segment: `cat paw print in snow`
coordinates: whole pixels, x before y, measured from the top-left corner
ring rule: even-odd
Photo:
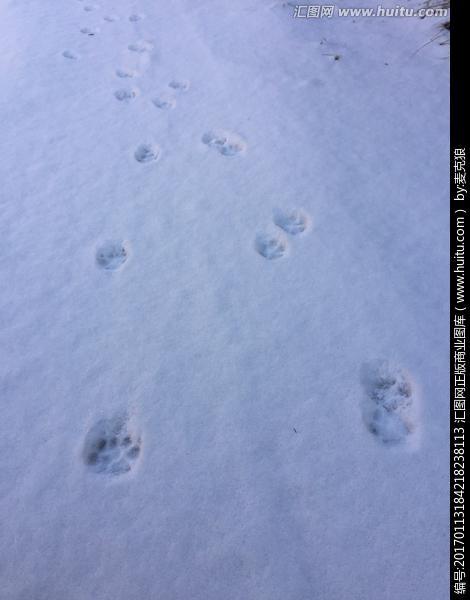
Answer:
[[[167,110],[175,108],[175,99],[170,96],[166,94],[160,94],[162,95],[156,96],[151,100],[154,106],[162,110]]]
[[[69,50],[65,50],[62,54],[63,57],[70,60],[78,60],[79,56],[78,54]]]
[[[256,235],[255,244],[255,249],[260,255],[268,260],[273,260],[281,258],[287,253],[287,241],[283,235],[275,233],[260,233]]]
[[[190,84],[189,80],[176,80],[176,79],[169,82],[168,86],[177,92],[187,92],[190,86]]]
[[[85,439],[83,450],[83,461],[89,470],[96,473],[114,476],[125,474],[132,470],[136,465],[141,452],[142,441],[140,436],[132,426],[126,416],[120,416],[109,419],[103,419],[97,422],[88,432]]]
[[[153,46],[150,42],[142,41],[137,41],[139,42],[132,43],[128,45],[128,49],[132,52],[139,54],[143,54],[151,51],[153,47]]]
[[[115,73],[117,77],[121,78],[122,79],[126,79],[135,77],[137,74],[137,72],[133,70],[129,69],[116,69]]]
[[[361,372],[361,381],[364,391],[362,406],[363,419],[368,430],[372,433],[384,444],[396,444],[404,441],[415,429],[413,413],[415,399],[411,383],[407,375],[397,366],[386,360],[377,360],[363,365]]]
[[[142,164],[155,162],[159,159],[160,155],[160,149],[157,145],[149,143],[145,143],[140,145],[136,150],[134,156],[137,161]]]
[[[214,130],[204,134],[202,138],[202,142],[209,147],[215,150],[224,156],[234,156],[239,154],[245,150],[246,145],[243,139],[235,133],[219,130]]]
[[[274,213],[274,223],[290,235],[297,235],[306,231],[310,224],[311,220],[307,213],[300,209],[295,209],[291,210],[279,210]]]
[[[80,32],[85,35],[92,37],[96,35],[99,33],[99,29],[95,28],[95,29],[87,27],[84,27],[80,29]]]
[[[136,98],[139,92],[136,88],[125,88],[115,91],[114,94],[115,98],[121,102],[125,103],[129,103],[131,101]]]
[[[126,261],[128,257],[128,250],[125,243],[120,241],[111,240],[103,243],[96,251],[96,262],[98,267],[104,270],[114,271],[120,268]]]

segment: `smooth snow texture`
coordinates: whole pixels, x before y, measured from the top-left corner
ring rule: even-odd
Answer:
[[[74,0],[4,1],[0,8],[1,212],[1,471],[0,600],[439,600],[448,594],[448,332],[447,297],[448,35],[433,18],[294,19],[292,4],[276,0],[199,1],[101,0],[95,4]],[[173,110],[156,110],[161,95]]]

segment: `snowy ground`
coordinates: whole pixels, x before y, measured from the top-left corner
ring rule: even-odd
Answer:
[[[436,18],[292,19],[293,7],[281,0],[178,0],[167,4],[148,0],[97,0],[100,5],[72,0],[5,0],[0,6],[1,162],[1,343],[0,600],[441,600],[448,591],[448,430],[447,263],[448,52]]]

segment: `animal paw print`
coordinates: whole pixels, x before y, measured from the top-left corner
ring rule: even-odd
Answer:
[[[128,45],[128,49],[132,52],[139,54],[142,54],[148,52],[153,48],[152,44],[148,42],[140,41],[141,42],[136,42]]]
[[[113,271],[119,269],[126,261],[128,257],[128,251],[125,244],[120,241],[107,241],[98,248],[96,254],[96,262],[98,267],[105,270],[109,270]]]
[[[80,32],[83,34],[91,37],[96,35],[99,31],[98,29],[94,29],[86,27],[84,27],[80,29]]]
[[[178,92],[187,92],[190,86],[190,82],[187,80],[176,80],[176,79],[169,82],[168,86],[174,90]]]
[[[176,103],[173,97],[163,94],[162,95],[155,97],[152,99],[152,103],[158,108],[162,110],[166,110],[174,108]]]
[[[220,130],[216,130],[205,133],[202,138],[202,142],[209,147],[214,149],[222,155],[225,156],[234,156],[245,150],[246,145],[242,138],[236,134]]]
[[[132,70],[122,69],[117,69],[115,72],[116,76],[122,79],[131,78],[135,77],[136,73],[136,72]]]
[[[256,238],[255,247],[258,253],[262,256],[270,260],[280,258],[285,255],[288,247],[287,241],[284,235],[277,230],[271,233],[259,233]],[[274,224],[285,232],[291,235],[297,235],[303,233],[307,228],[310,222],[310,217],[302,210],[298,209],[288,210],[279,210],[274,213]]]
[[[149,163],[154,162],[158,160],[160,155],[160,148],[154,144],[147,143],[145,144],[141,144],[136,150],[134,154],[135,159],[140,163]]]
[[[412,385],[405,373],[398,367],[385,360],[377,360],[362,366],[361,379],[365,394],[362,407],[364,421],[368,430],[376,436],[383,444],[394,444],[404,441],[408,435],[414,431],[414,425],[411,412],[414,400]]]
[[[120,101],[128,103],[136,97],[138,93],[138,90],[134,89],[118,89],[114,94],[115,98]]]
[[[83,451],[83,460],[89,470],[95,473],[113,476],[118,476],[130,472],[136,465],[141,452],[142,443],[141,438],[131,427],[127,418],[121,416],[110,419],[102,419],[91,428],[86,436]]]
[[[303,233],[308,228],[310,221],[310,217],[302,210],[298,209],[294,209],[289,211],[280,210],[275,212],[274,219],[274,223],[290,235],[297,235]]]
[[[255,245],[256,250],[259,254],[268,260],[273,260],[281,258],[285,255],[288,248],[287,241],[282,234],[272,233],[260,233],[256,236]]]
[[[65,50],[62,54],[63,57],[68,59],[71,60],[78,60],[79,56],[79,55],[69,50]]]
[[[135,23],[140,21],[145,18],[143,14],[134,13],[129,16],[129,21]]]

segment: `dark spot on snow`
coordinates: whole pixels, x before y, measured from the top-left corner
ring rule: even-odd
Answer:
[[[127,456],[130,458],[134,459],[139,455],[140,451],[140,447],[138,446],[134,446],[127,452]]]
[[[92,465],[96,464],[98,458],[98,454],[96,452],[94,453],[90,453],[87,458],[87,460],[88,464]]]

